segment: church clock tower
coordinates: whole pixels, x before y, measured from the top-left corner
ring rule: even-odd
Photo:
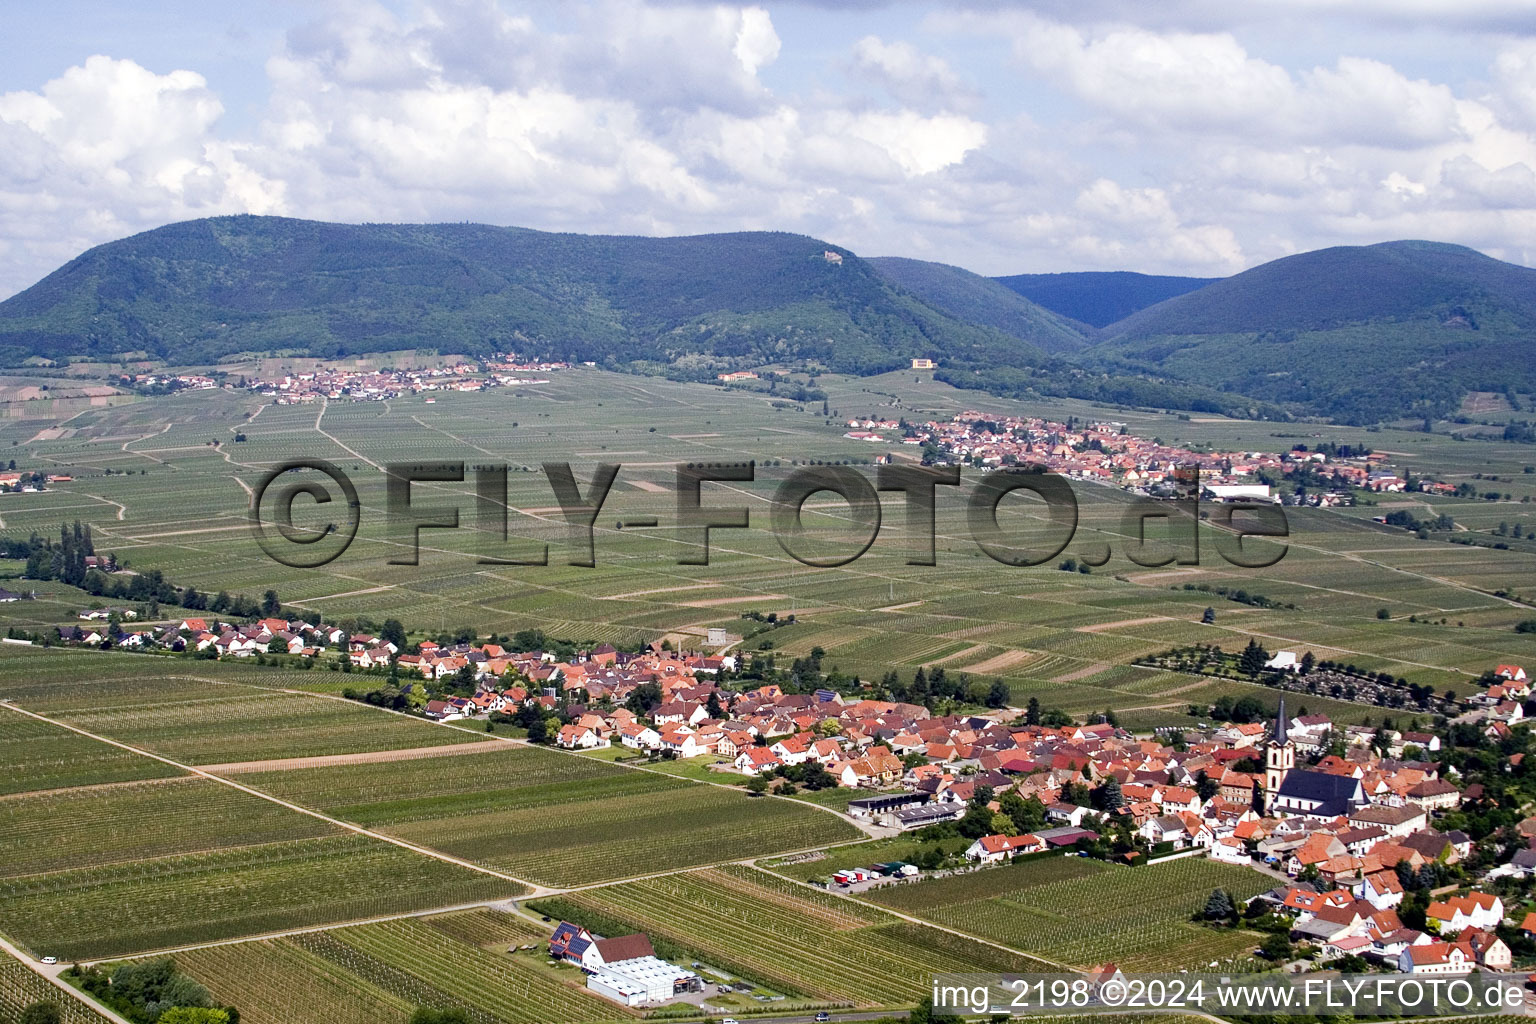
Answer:
[[[1265,814],[1273,813],[1279,792],[1288,774],[1295,767],[1295,743],[1288,738],[1285,703],[1282,695],[1272,733],[1265,746]]]

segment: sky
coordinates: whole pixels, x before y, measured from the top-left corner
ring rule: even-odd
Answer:
[[[474,221],[564,231],[664,235],[771,229],[810,234],[867,256],[898,255],[952,263],[985,275],[1103,269],[1218,277],[1306,249],[1416,237],[1461,243],[1513,262],[1536,266],[1536,3],[1531,0],[1080,0],[891,2],[856,0],[739,5],[623,0],[261,0],[235,5],[153,0],[127,5],[77,0],[8,0],[0,46],[0,297],[22,290],[90,246],[182,219],[242,212],[352,222]]]

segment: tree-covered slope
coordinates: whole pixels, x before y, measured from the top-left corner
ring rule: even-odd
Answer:
[[[882,276],[910,292],[926,303],[964,321],[993,327],[1054,353],[1071,353],[1087,345],[1084,326],[1033,302],[995,280],[950,265],[897,257],[865,259]]]
[[[587,236],[468,224],[410,225],[347,225],[241,215],[175,224],[94,248],[0,306],[0,361],[143,350],[180,362],[204,360],[239,351],[289,349],[325,356],[418,347],[473,353],[508,350],[542,357],[702,366],[808,358],[855,373],[880,372],[922,355],[961,365],[1034,365],[1042,353],[1026,336],[960,320],[894,285],[852,254],[806,236],[762,232],[667,238]],[[1063,327],[1042,319],[1040,338],[1053,344]],[[844,256],[840,265],[822,257],[828,249]]]
[[[1536,271],[1495,260],[1465,247],[1430,242],[1406,241],[1315,251],[1275,261],[1152,306],[1107,327],[1087,358],[1094,365],[1121,372],[1143,370],[1295,406],[1311,412],[1361,423],[1412,415],[1446,415],[1468,390],[1535,390]]]
[[[1098,328],[1105,327],[1140,310],[1173,297],[1201,288],[1221,279],[1150,275],[1120,271],[1024,274],[993,278],[997,283],[1038,305],[1076,321]]]

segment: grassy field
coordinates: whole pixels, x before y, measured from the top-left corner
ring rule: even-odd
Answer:
[[[377,830],[548,885],[571,886],[857,838],[858,830],[832,814],[786,800],[754,798],[736,790],[702,785],[555,751],[510,747],[504,750],[455,757],[450,771],[434,759],[387,764],[349,766],[241,775],[240,782]]]
[[[649,934],[704,961],[795,996],[860,1005],[895,1005],[920,998],[934,973],[956,971],[1024,971],[1043,968],[1040,962],[922,925],[911,924],[877,909],[819,892],[765,872],[743,867],[726,867],[670,876],[580,892],[565,898],[562,905],[595,913],[595,922],[615,922]]]
[[[1211,929],[1188,923],[1216,888],[1223,888],[1240,901],[1272,887],[1273,880],[1250,869],[1197,859],[1184,859],[1141,868],[1121,868],[1075,858],[1044,858],[989,870],[871,891],[870,899],[918,916],[1082,968],[1112,960],[1126,970],[1157,971],[1219,963],[1227,970],[1251,963],[1247,954],[1263,938],[1254,933]]]

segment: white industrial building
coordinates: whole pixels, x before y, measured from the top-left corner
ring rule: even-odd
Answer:
[[[694,973],[653,956],[638,958],[599,965],[587,978],[587,989],[627,1006],[668,1002],[680,993],[700,990],[703,981]]]

